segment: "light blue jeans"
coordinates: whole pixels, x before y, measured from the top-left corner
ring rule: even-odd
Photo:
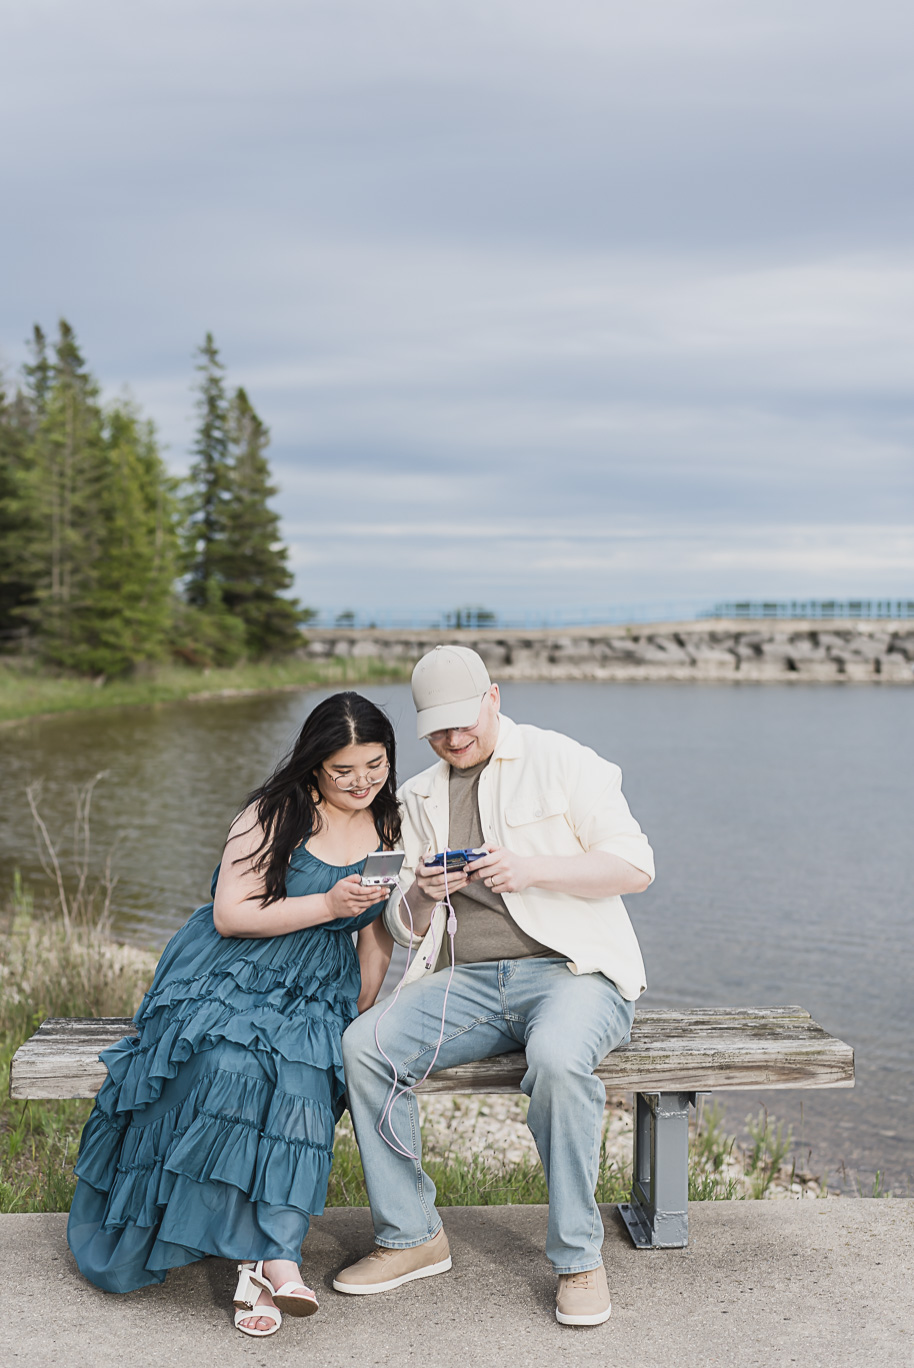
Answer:
[[[545,1170],[550,1197],[546,1253],[558,1275],[590,1270],[600,1265],[603,1227],[594,1194],[598,1171],[605,1089],[592,1070],[613,1049],[629,1038],[634,1008],[602,974],[572,975],[564,958],[495,961],[456,967],[448,997],[443,1038],[434,1070],[525,1048],[528,1067],[520,1086],[530,1099],[527,1121]],[[396,1101],[391,1119],[403,1146],[417,1158],[397,1153],[377,1131],[393,1079],[391,1068],[377,1051],[375,1027],[382,1047],[393,1062],[401,1085],[414,1082],[426,1072],[438,1042],[449,970],[442,970],[404,988],[394,1006],[380,1019],[389,1003],[385,1000],[353,1022],[342,1037],[349,1104],[364,1169],[377,1243],[388,1248],[408,1248],[432,1238],[442,1224],[435,1207],[435,1187],[421,1166],[421,1136],[417,1103],[411,1092]]]

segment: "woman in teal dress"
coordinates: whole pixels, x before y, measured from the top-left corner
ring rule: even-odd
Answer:
[[[369,851],[398,844],[401,824],[395,793],[395,742],[391,723],[379,708],[351,691],[324,700],[310,713],[292,750],[234,820],[212,887],[213,901],[199,908],[168,944],[135,1020],[139,1035],[124,1039],[101,1056],[109,1071],[82,1136],[68,1241],[83,1275],[106,1291],[125,1292],[164,1280],[167,1271],[212,1254],[239,1261],[235,1324],[245,1334],[266,1335],[279,1328],[282,1310],[301,1317],[317,1310],[316,1297],[302,1281],[298,1261],[311,1216],[324,1210],[335,1127],[345,1105],[340,1035],[359,1012],[374,1004],[393,946],[383,923],[377,889],[361,887],[359,872]]]

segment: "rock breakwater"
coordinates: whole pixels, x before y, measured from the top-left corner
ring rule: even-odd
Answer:
[[[399,671],[437,644],[456,641],[480,652],[493,676],[503,680],[694,681],[749,683],[771,682],[914,683],[914,623],[903,621],[704,620],[693,622],[561,629],[460,631],[376,629],[311,630],[301,654],[308,659],[372,659]]]

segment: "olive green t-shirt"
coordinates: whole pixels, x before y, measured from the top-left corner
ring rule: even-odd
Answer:
[[[552,956],[557,953],[530,936],[513,920],[501,896],[488,887],[483,880],[474,880],[450,896],[457,918],[454,946],[456,963],[463,964],[534,957]],[[478,791],[480,777],[489,760],[468,769],[450,768],[449,785],[449,848],[454,849],[477,849],[485,844],[479,812]]]

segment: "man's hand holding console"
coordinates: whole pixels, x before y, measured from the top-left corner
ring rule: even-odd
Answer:
[[[583,897],[604,897],[642,892],[652,881],[644,872],[608,852],[591,851],[579,856],[520,856],[505,848],[488,845],[486,855],[445,875],[441,865],[429,866],[423,861],[416,867],[416,879],[406,896],[417,933],[424,934],[428,929],[434,907],[443,902],[449,893],[459,892],[474,881],[480,881],[497,893],[520,893],[533,886]]]
[[[381,1003],[352,1023],[343,1039],[350,1110],[359,1142],[376,1235],[376,1250],[338,1275],[333,1286],[352,1295],[382,1292],[451,1268],[449,1247],[434,1204],[435,1188],[421,1167],[421,1133],[415,1097],[405,1090],[387,1117],[393,1070],[402,1089],[426,1073],[513,1050],[526,1050],[527,1069],[521,1087],[531,1100],[527,1119],[545,1168],[550,1197],[546,1252],[558,1277],[556,1316],[562,1324],[593,1325],[608,1319],[610,1303],[601,1254],[603,1230],[594,1196],[606,1090],[592,1071],[605,1055],[628,1038],[636,1000],[646,985],[640,951],[620,895],[643,891],[653,878],[653,853],[622,795],[620,769],[562,734],[514,723],[500,714],[500,695],[476,652],[447,645],[425,655],[412,674],[420,737],[426,737],[440,762],[402,785],[404,868],[386,911],[387,926],[400,945],[425,935],[413,971],[432,970],[403,987],[395,1004]],[[485,851],[479,859],[454,872],[424,863],[434,854],[457,849]],[[439,904],[447,899],[454,910],[453,971]]]

